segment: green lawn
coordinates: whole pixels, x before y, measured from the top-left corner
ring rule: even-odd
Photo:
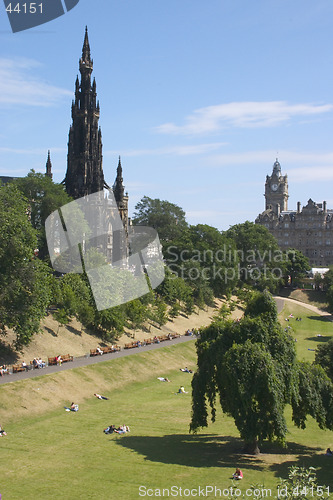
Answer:
[[[0,490],[3,500],[40,499],[111,499],[128,500],[148,497],[149,487],[162,497],[165,488],[164,498],[192,498],[197,498],[198,491],[187,492],[192,489],[216,487],[222,489],[222,498],[226,498],[227,488],[239,488],[245,496],[252,483],[260,483],[271,489],[274,498],[278,477],[286,477],[289,465],[317,466],[319,483],[328,485],[333,489],[332,458],[323,456],[324,451],[329,445],[333,449],[333,432],[320,430],[311,418],[305,431],[292,426],[289,408],[286,414],[288,422],[288,448],[283,450],[272,445],[265,445],[259,457],[241,455],[242,443],[232,420],[218,412],[216,423],[194,436],[188,433],[191,410],[191,394],[178,395],[174,394],[181,384],[190,391],[191,374],[179,372],[177,365],[193,367],[195,358],[194,341],[184,344],[88,367],[24,382],[25,393],[40,397],[40,402],[54,400],[58,381],[63,389],[64,398],[38,415],[12,418],[6,425],[3,414],[1,423],[9,434],[1,439],[1,471]],[[303,317],[302,322],[293,323],[300,357],[315,354],[307,349],[307,345],[315,346],[317,341],[306,339],[314,336],[317,331],[326,336],[332,335],[333,325],[308,317],[308,311],[298,311],[292,306],[282,314],[292,313]],[[80,409],[78,413],[66,412],[62,407],[69,402],[66,384],[80,393]],[[6,401],[10,395],[14,404],[19,405],[16,394],[20,394],[20,382],[0,387],[0,397]],[[111,424],[128,424],[132,432],[123,436],[103,434],[103,429]],[[101,401],[91,396],[91,382],[100,383],[101,391],[109,397],[109,401]],[[234,485],[230,477],[236,466],[242,467],[244,480]],[[158,382],[157,375],[167,376],[172,383]],[[213,493],[207,494],[205,498],[219,498]]]
[[[290,334],[296,339],[296,346],[298,358],[302,360],[314,362],[315,354],[314,350],[318,347],[317,346],[333,338],[333,323],[326,318],[318,315],[315,313],[299,305],[288,303],[287,302],[279,317],[282,325],[286,328],[291,327],[289,330]],[[296,321],[297,316],[298,317],[303,319],[300,321]],[[294,318],[288,318],[290,314],[293,314]],[[285,321],[287,317],[290,321]]]

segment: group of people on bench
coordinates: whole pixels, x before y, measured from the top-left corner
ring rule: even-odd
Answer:
[[[40,357],[38,358],[34,358],[33,360],[33,364],[34,368],[39,369],[43,368],[47,365],[46,364]]]

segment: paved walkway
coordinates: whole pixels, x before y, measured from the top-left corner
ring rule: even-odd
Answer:
[[[104,354],[101,356],[95,356],[91,358],[89,354],[79,357],[74,357],[73,362],[68,362],[64,363],[60,366],[56,365],[48,366],[42,369],[34,369],[24,372],[20,372],[0,377],[0,384],[4,384],[12,382],[36,377],[63,371],[74,368],[86,366],[98,363],[98,362],[109,361],[117,358],[148,351],[181,343],[196,339],[196,337],[183,335],[183,336],[170,340],[164,341],[158,344],[152,344],[140,347],[139,348],[125,349],[115,353]]]
[[[295,304],[310,310],[321,316],[327,317],[328,320],[333,321],[333,315],[329,313],[320,309],[317,307],[310,304],[309,304],[285,297],[275,296],[274,298],[277,304],[279,314],[282,310],[284,306],[285,302],[287,302]]]
[[[107,361],[137,353],[144,352],[185,342],[196,339],[195,337],[189,336],[181,336],[181,337],[168,341],[162,342],[159,344],[152,344],[138,348],[122,350],[120,352],[105,354],[101,356],[90,357],[89,354],[79,357],[75,357],[73,361],[65,363],[60,366],[48,366],[43,369],[35,369],[24,372],[17,373],[0,377],[0,384],[4,384],[16,381],[64,371],[70,369],[91,365],[100,362]],[[285,297],[275,296],[274,298],[277,304],[279,314],[283,309],[286,301],[303,307],[314,312],[319,315],[327,317],[328,320],[333,321],[333,316],[329,313],[322,310],[315,306]]]

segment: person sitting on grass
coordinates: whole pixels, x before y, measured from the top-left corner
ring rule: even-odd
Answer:
[[[94,393],[94,396],[101,400],[108,400],[108,398],[96,393]]]
[[[68,407],[64,407],[66,411],[72,411],[77,412],[79,410],[79,406],[73,402],[72,402],[69,408]]]
[[[128,426],[122,425],[117,428],[113,425],[110,426],[103,430],[104,433],[109,434],[115,433],[119,434],[123,434],[127,432],[130,432],[130,430]]]
[[[2,428],[0,424],[0,437],[4,436],[8,435],[7,434]]]
[[[243,475],[242,471],[238,468],[236,468],[236,470],[232,477],[233,477],[233,479],[239,480],[243,479]]]
[[[326,453],[327,456],[333,456],[333,453],[330,448],[327,448]]]
[[[119,434],[123,434],[127,432],[130,432],[130,430],[128,426],[126,426],[122,425],[117,428],[119,429],[116,429],[113,431]]]
[[[185,390],[183,386],[181,386],[176,394],[186,394],[189,392],[185,391]]]

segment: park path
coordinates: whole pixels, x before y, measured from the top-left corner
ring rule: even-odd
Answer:
[[[181,343],[196,339],[196,336],[188,336],[182,335],[182,336],[171,340],[163,341],[164,342],[138,347],[140,348],[124,349],[115,353],[104,354],[101,356],[96,356],[92,357],[88,354],[84,356],[74,357],[73,362],[67,362],[62,364],[61,366],[57,365],[47,366],[42,369],[35,369],[24,372],[20,372],[0,377],[0,385],[13,382],[20,380],[28,379],[46,375],[71,369],[90,365],[105,361],[109,361],[117,358],[148,351]]]
[[[22,372],[0,377],[0,385],[13,382],[18,380],[22,380],[59,372],[66,370],[90,365],[105,361],[109,361],[118,358],[141,352],[144,352],[196,339],[193,336],[183,336],[157,344],[152,344],[140,347],[126,350],[122,349],[121,352],[105,354],[103,356],[91,357],[88,355],[74,358],[73,362],[64,363],[60,366],[48,366],[39,370],[30,370],[26,372]],[[279,314],[283,309],[286,301],[303,307],[314,312],[319,315],[327,317],[328,320],[333,321],[333,316],[329,313],[320,309],[317,307],[297,300],[279,296],[274,296]]]
[[[333,315],[313,305],[309,304],[293,299],[285,297],[275,296],[274,298],[277,304],[279,314],[282,310],[284,306],[285,302],[287,302],[295,304],[310,310],[321,316],[327,317],[328,320],[333,321]]]

